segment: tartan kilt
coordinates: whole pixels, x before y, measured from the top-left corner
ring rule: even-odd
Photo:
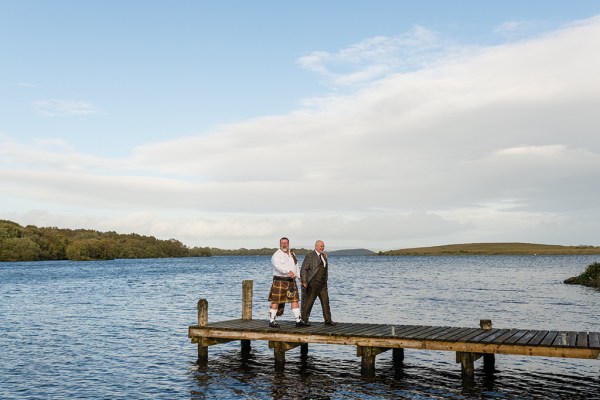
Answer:
[[[297,286],[295,281],[284,281],[274,280],[271,287],[268,299],[271,303],[284,303],[299,302],[299,295]],[[287,294],[288,288],[294,284],[295,289],[293,297],[288,297]]]

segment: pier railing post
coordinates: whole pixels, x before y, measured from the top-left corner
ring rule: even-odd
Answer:
[[[242,280],[242,320],[252,320],[253,294],[253,280]],[[241,348],[242,354],[247,355],[251,350],[251,340],[241,340]]]
[[[483,367],[485,372],[495,372],[495,354],[483,354]],[[481,319],[480,322],[480,328],[484,330],[492,330],[492,323],[491,319]]]
[[[242,280],[242,320],[252,320],[253,295],[253,280]]]
[[[200,299],[197,306],[198,314],[198,326],[205,327],[208,323],[208,301],[205,299]],[[206,364],[208,357],[208,347],[203,345],[203,338],[199,338],[198,345],[198,364]]]

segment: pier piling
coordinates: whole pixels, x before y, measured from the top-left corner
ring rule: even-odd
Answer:
[[[253,280],[243,280],[242,283],[242,320],[252,320],[253,293]],[[251,350],[251,340],[241,340],[241,350],[244,355],[248,355]]]

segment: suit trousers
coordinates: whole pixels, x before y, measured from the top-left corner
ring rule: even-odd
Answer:
[[[301,317],[303,321],[308,321],[313,306],[317,298],[319,298],[321,304],[323,315],[325,322],[332,322],[331,315],[330,306],[327,283],[325,282],[313,282],[305,290],[304,287],[302,292],[301,313]]]

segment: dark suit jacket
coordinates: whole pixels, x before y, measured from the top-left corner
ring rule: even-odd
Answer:
[[[310,282],[314,277],[317,272],[318,265],[320,264],[320,260],[318,256],[316,250],[306,255],[302,263],[301,274],[301,279],[302,283],[310,284]],[[325,257],[326,261],[327,259],[326,255]]]

